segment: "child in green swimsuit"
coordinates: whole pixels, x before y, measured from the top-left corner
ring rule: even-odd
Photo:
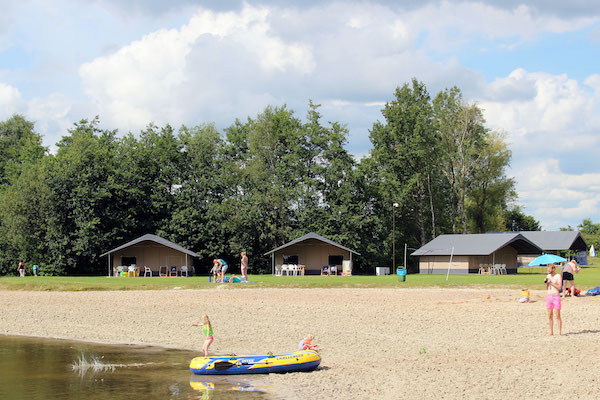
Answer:
[[[203,345],[204,356],[208,358],[208,349],[214,340],[213,331],[211,323],[207,315],[202,315],[202,332],[206,339]],[[198,324],[192,324],[192,326],[201,326]]]

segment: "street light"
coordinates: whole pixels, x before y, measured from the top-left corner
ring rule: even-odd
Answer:
[[[395,225],[395,209],[400,205],[397,203],[393,203],[393,262],[392,267],[390,272],[392,275],[395,271]]]

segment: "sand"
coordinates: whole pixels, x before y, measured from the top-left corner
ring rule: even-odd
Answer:
[[[549,337],[544,292],[532,292],[533,303],[518,304],[519,290],[457,289],[240,289],[221,287],[209,290],[126,291],[106,292],[46,292],[0,291],[0,333],[83,340],[97,342],[157,345],[175,348],[201,350],[202,344],[199,328],[190,327],[205,313],[211,317],[216,339],[211,348],[213,354],[255,354],[293,352],[304,334],[313,333],[323,359],[319,369],[310,373],[275,374],[252,377],[254,383],[275,387],[274,396],[285,399],[354,399],[441,398],[494,399],[519,398],[536,399],[597,398],[600,394],[600,297],[563,299],[563,336]]]

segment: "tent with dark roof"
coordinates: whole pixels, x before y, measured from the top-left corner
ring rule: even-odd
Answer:
[[[445,274],[450,268],[450,273],[459,274],[478,273],[481,264],[505,264],[508,273],[516,273],[517,267],[517,254],[540,254],[543,250],[537,245],[519,233],[514,232],[496,235],[488,234],[451,234],[439,236],[410,255],[419,256],[419,271],[423,274]],[[452,262],[449,268],[450,257],[452,257]]]

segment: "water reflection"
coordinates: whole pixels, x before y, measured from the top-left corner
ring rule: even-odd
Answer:
[[[268,399],[272,396],[264,390],[254,391],[250,380],[234,381],[225,380],[211,383],[200,389],[195,388],[191,381],[189,367],[189,361],[198,354],[192,352],[149,347],[104,345],[35,338],[4,336],[0,334],[0,399],[23,399],[42,400],[91,398],[100,400],[113,399],[200,399],[204,398],[217,399]]]
[[[271,393],[275,387],[251,383],[247,378],[232,376],[211,376],[211,377],[192,375],[190,378],[190,385],[193,389],[205,393],[208,397],[214,390],[224,391],[264,393]]]

